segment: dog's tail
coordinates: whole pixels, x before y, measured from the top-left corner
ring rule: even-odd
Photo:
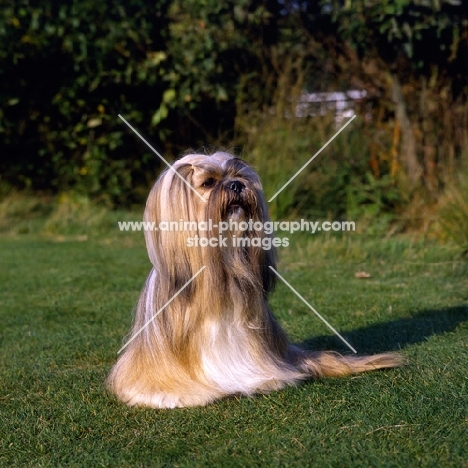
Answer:
[[[405,360],[403,356],[397,353],[386,353],[369,356],[344,356],[334,352],[319,352],[306,351],[295,347],[290,350],[293,362],[296,368],[313,378],[328,377],[337,377],[380,369],[399,367],[405,364]]]

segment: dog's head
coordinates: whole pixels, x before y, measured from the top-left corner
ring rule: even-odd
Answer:
[[[274,263],[275,253],[272,247],[268,253],[260,246],[250,246],[233,247],[233,240],[240,237],[262,239],[268,237],[261,228],[252,229],[252,222],[248,229],[236,229],[241,222],[257,221],[263,223],[269,220],[260,180],[256,172],[245,161],[223,152],[217,152],[211,155],[190,154],[178,160],[162,174],[155,184],[148,198],[144,218],[147,223],[152,223],[160,229],[145,231],[148,251],[151,261],[156,268],[161,269],[164,256],[180,265],[179,270],[193,271],[196,266],[216,262],[229,265],[232,270],[251,263],[269,265]],[[189,242],[194,239],[220,239],[228,236],[228,242],[219,242],[195,249]],[[219,229],[222,222],[231,222],[228,231]]]
[[[242,160],[224,152],[218,152],[212,155],[190,154],[177,161],[167,170],[163,173],[154,186],[147,203],[146,220],[156,221],[160,220],[171,221],[183,220],[201,222],[210,219],[214,222],[224,221],[231,218],[238,219],[257,219],[262,220],[267,216],[264,203],[260,179],[254,170]]]

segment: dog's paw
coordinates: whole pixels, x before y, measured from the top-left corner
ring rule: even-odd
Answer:
[[[128,406],[138,406],[154,408],[167,409],[180,408],[185,407],[204,406],[210,403],[220,396],[209,394],[184,394],[180,395],[168,393],[135,393],[131,395],[122,395],[121,398]]]

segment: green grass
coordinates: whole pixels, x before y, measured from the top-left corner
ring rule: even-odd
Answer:
[[[398,467],[402,466],[466,467],[468,458],[468,263],[457,258],[455,249],[406,239],[374,240],[355,234],[343,239],[295,236],[290,248],[281,250],[280,272],[362,353],[402,349],[410,364],[402,369],[310,382],[265,396],[226,399],[204,408],[168,410],[127,408],[105,393],[103,382],[130,327],[131,312],[150,267],[141,234],[119,234],[110,230],[100,236],[48,236],[9,234],[0,238],[0,466],[36,467],[80,466],[87,467],[225,467]],[[292,339],[318,349],[327,348],[347,352],[343,344],[281,283],[272,299],[273,308]],[[355,279],[356,270],[371,273],[369,279]]]

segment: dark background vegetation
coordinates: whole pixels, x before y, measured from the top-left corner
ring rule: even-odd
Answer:
[[[279,217],[292,214],[352,217],[430,218],[440,215],[455,226],[468,216],[468,208],[455,200],[465,200],[468,147],[468,4],[457,0],[360,0],[303,2],[283,0],[200,1],[196,0],[64,1],[0,0],[0,193],[4,196],[13,189],[78,194],[113,208],[143,202],[161,163],[116,116],[122,114],[171,160],[189,147],[218,146],[234,148],[256,166],[265,181],[265,190],[273,193],[337,130],[332,116],[294,118],[294,105],[303,92],[366,90],[366,97],[356,106],[357,120],[323,157],[327,163],[311,165],[292,189],[281,196],[272,211]]]

